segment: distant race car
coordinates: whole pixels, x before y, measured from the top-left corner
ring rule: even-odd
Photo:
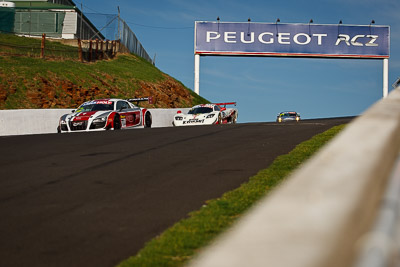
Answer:
[[[300,121],[300,114],[296,112],[292,111],[288,111],[290,112],[282,112],[277,115],[276,123],[277,122],[296,121]]]
[[[125,100],[121,99],[101,99],[89,101],[84,103],[71,113],[62,116],[59,121],[59,125],[56,131],[60,133],[69,132],[96,131],[107,130],[116,130],[137,127],[151,127],[152,121],[152,116],[149,110],[137,106],[130,102],[152,101],[152,98],[137,98],[135,99],[129,99]]]
[[[226,105],[236,105],[236,102],[230,102],[226,103],[203,104],[192,107],[188,113],[184,114],[179,111],[173,118],[173,125],[176,126],[204,125],[219,124],[226,124],[230,123],[232,124],[236,123],[238,116],[238,110],[235,108],[226,108]]]

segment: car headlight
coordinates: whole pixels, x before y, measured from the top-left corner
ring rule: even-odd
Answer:
[[[105,116],[101,117],[100,117],[93,120],[93,123],[101,123],[105,122],[107,117]]]
[[[209,114],[206,118],[207,119],[212,118],[216,115],[214,114]]]
[[[90,129],[98,129],[106,127],[107,119],[110,113],[105,113],[94,119],[93,120],[90,126]]]
[[[282,120],[282,118],[280,116],[278,119],[278,122],[281,122]]]
[[[183,117],[179,116],[177,116],[176,115],[175,120],[183,120]]]

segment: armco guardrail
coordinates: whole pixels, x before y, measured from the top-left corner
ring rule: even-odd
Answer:
[[[244,266],[315,267],[359,266],[364,261],[359,259],[360,251],[371,235],[382,198],[395,162],[399,154],[400,140],[400,90],[392,90],[391,95],[377,103],[350,124],[326,146],[305,164],[298,169],[279,187],[261,201],[229,230],[218,239],[188,265],[192,267],[240,267]],[[394,257],[399,257],[397,251]]]
[[[0,110],[0,136],[11,135],[37,134],[56,133],[59,119],[63,114],[70,113],[72,109],[23,109],[19,110]],[[149,109],[152,115],[153,120],[152,127],[168,127],[172,126],[173,117],[177,110],[181,110],[183,112],[187,112],[189,108],[183,108],[181,109]]]

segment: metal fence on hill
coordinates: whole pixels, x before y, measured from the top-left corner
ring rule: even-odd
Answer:
[[[120,40],[120,43],[126,47],[130,52],[141,57],[154,64],[152,59],[144,48],[140,41],[138,39],[135,34],[124,20],[120,16],[112,14],[86,13],[87,12],[83,13],[95,24],[98,29],[107,39],[112,40]]]
[[[120,20],[120,42],[126,47],[127,47],[130,52],[135,54],[141,57],[154,64],[153,60],[151,58],[138,39],[131,29],[129,27],[126,22],[119,18]]]

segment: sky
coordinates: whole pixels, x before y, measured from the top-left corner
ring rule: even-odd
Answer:
[[[393,89],[392,85],[400,75],[400,0],[284,0],[276,1],[254,0],[150,0],[146,1],[128,0],[73,0],[94,22],[98,28],[103,28],[112,16],[117,14],[119,6],[121,18],[128,24],[150,56],[155,59],[155,66],[165,73],[180,81],[187,87],[194,91],[194,21],[216,21],[218,16],[221,22],[247,22],[250,17],[251,22],[275,23],[278,17],[281,23],[307,23],[312,19],[315,24],[336,24],[341,20],[348,25],[369,25],[373,19],[376,25],[390,25],[389,92]],[[360,115],[373,104],[382,99],[383,93],[383,61],[379,59],[339,59],[264,57],[243,57],[201,56],[200,61],[200,95],[212,102],[237,102],[238,116],[238,123],[275,121],[277,114],[282,111],[298,111],[303,119],[324,118]]]

